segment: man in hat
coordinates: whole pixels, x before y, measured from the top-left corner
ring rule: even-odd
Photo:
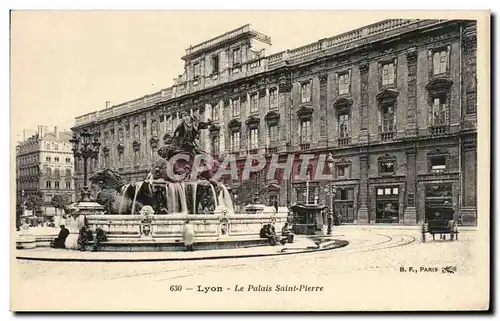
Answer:
[[[93,252],[97,251],[100,244],[107,241],[107,237],[105,232],[99,224],[96,228],[94,242],[92,250]]]
[[[60,231],[58,237],[52,241],[50,245],[51,245],[52,248],[65,248],[65,241],[69,234],[69,230],[64,226],[66,225],[60,225],[61,230]]]

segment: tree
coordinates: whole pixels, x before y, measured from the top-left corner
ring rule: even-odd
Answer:
[[[242,182],[237,191],[238,197],[238,203],[244,206],[255,202],[255,197],[258,197],[259,201],[266,187],[264,183],[259,181],[251,180],[246,180]]]
[[[21,227],[21,217],[24,213],[23,212],[23,208],[21,203],[17,203],[19,204],[16,204],[16,227],[17,229],[20,225]]]
[[[30,210],[36,211],[41,209],[41,208],[44,204],[43,198],[38,194],[34,194],[34,195],[29,196],[26,202],[26,208]]]
[[[54,195],[51,202],[53,206],[57,209],[64,209],[68,204],[69,206],[68,198],[63,195],[58,194]]]

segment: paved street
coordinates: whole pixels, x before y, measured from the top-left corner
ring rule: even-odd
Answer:
[[[326,309],[344,309],[349,308],[384,309],[395,305],[411,308],[443,308],[443,303],[458,307],[474,307],[484,300],[477,296],[478,301],[464,300],[463,296],[472,290],[481,291],[478,275],[477,257],[473,247],[478,245],[475,231],[463,231],[458,242],[440,241],[421,243],[419,230],[415,229],[370,229],[347,227],[340,227],[335,232],[336,238],[348,240],[350,244],[346,247],[330,251],[274,257],[227,259],[199,261],[106,263],[98,262],[66,262],[16,261],[13,266],[20,272],[19,289],[22,293],[23,303],[30,302],[30,306],[42,305],[46,308],[64,309],[68,307],[108,307],[138,309],[235,309],[299,309],[303,308]],[[304,289],[323,286],[322,292],[276,292],[276,285],[304,285]],[[442,272],[445,266],[457,267],[455,273]],[[243,292],[234,292],[237,286],[243,287]],[[56,291],[62,294],[56,299]]]

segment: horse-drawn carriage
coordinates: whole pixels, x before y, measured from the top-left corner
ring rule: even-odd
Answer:
[[[458,240],[458,230],[457,221],[453,217],[453,210],[449,211],[444,211],[443,214],[440,212],[436,212],[431,216],[426,221],[422,226],[422,241],[425,242],[427,233],[432,235],[433,241],[435,240],[435,234],[439,235],[441,240],[446,240],[446,235],[449,234],[450,236],[450,240]]]

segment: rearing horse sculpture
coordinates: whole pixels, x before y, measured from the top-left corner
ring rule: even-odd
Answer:
[[[97,196],[96,202],[104,206],[105,212],[108,214],[132,213],[132,205],[134,202],[134,197],[136,198],[134,212],[138,213],[143,205],[151,205],[151,196],[147,185],[142,185],[136,196],[136,187],[133,185],[126,186],[123,181],[119,173],[107,168],[96,172],[89,178],[90,182],[99,186],[101,190]]]

